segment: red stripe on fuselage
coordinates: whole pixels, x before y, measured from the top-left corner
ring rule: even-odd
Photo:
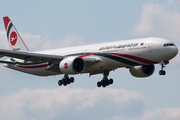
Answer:
[[[90,55],[95,55],[97,53],[95,53],[91,54],[82,55],[78,56],[82,58],[83,57],[92,56]]]
[[[16,65],[17,67],[26,68],[42,68],[47,66],[47,64],[42,64],[40,65]]]
[[[155,64],[159,62],[157,62],[146,59],[134,56],[125,54],[113,53],[104,53],[102,54],[107,54],[119,56],[127,58],[140,62],[148,64]]]
[[[114,55],[126,58],[134,60],[140,62],[147,64],[157,64],[158,62],[153,61],[146,59],[135,56],[130,55],[126,54],[114,53],[102,53],[100,54],[105,54]],[[97,54],[95,53],[91,54],[89,54],[78,56],[81,57],[85,57]]]

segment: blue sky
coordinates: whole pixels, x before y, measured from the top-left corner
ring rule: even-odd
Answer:
[[[56,82],[63,77],[62,75],[46,77],[40,77],[26,74],[5,68],[0,64],[1,79],[0,80],[0,119],[6,120],[43,119],[93,119],[116,120],[122,119],[145,120],[168,120],[180,120],[180,89],[179,84],[180,62],[180,56],[179,54],[166,66],[167,76],[159,76],[160,65],[155,65],[156,69],[153,75],[147,78],[135,78],[129,73],[128,69],[122,68],[115,71],[111,72],[109,77],[114,79],[114,84],[105,89],[96,87],[96,82],[102,79],[102,75],[96,75],[89,78],[89,74],[79,75],[75,75],[75,82],[67,87],[59,87]],[[146,37],[160,37],[168,39],[174,42],[180,49],[180,2],[177,0],[139,0],[132,1],[128,0],[124,1],[114,0],[93,0],[89,1],[81,0],[52,1],[38,0],[25,1],[21,0],[8,0],[4,1],[0,0],[0,17],[9,16],[27,45],[31,51],[42,50],[54,48],[72,46],[95,43]],[[0,48],[9,49],[5,33],[3,20],[2,18],[0,26],[0,37],[1,41]]]

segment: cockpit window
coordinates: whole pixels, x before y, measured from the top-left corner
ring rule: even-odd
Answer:
[[[167,43],[163,45],[165,46],[163,47],[172,46],[176,46],[172,43]]]

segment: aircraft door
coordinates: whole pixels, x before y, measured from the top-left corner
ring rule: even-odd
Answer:
[[[147,46],[148,53],[151,53],[152,52],[153,42],[149,42],[151,43],[148,43],[148,48]]]
[[[123,54],[124,52],[124,50],[125,49],[121,48],[117,51],[119,51],[119,53]]]

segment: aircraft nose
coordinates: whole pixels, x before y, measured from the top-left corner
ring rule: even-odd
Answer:
[[[178,53],[178,48],[176,47],[175,46],[173,50],[172,48],[172,55],[175,57]]]
[[[164,55],[165,56],[165,60],[169,60],[175,57],[178,53],[178,48],[175,46],[168,46],[166,47],[165,47],[163,56]]]

